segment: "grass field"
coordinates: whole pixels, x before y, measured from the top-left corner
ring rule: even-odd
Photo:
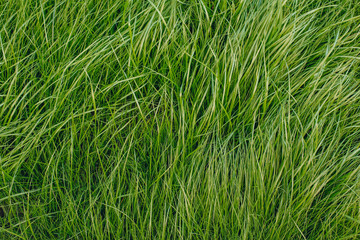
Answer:
[[[78,0],[0,0],[0,239],[327,239],[360,239],[360,1],[354,0]]]

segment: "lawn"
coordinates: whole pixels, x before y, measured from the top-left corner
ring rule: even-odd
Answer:
[[[0,239],[325,239],[360,239],[360,2],[355,0],[31,0],[0,0]]]

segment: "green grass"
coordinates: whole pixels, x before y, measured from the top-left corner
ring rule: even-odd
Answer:
[[[360,239],[360,2],[356,0],[191,0],[0,0],[0,239]]]

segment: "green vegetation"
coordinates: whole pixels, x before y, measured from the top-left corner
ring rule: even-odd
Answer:
[[[0,0],[0,239],[360,239],[360,2],[356,0],[191,0]]]

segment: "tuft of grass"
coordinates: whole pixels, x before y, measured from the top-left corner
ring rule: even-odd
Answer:
[[[78,0],[0,0],[0,239],[360,239],[360,3],[356,0],[267,0],[196,0],[190,1],[168,0]]]

